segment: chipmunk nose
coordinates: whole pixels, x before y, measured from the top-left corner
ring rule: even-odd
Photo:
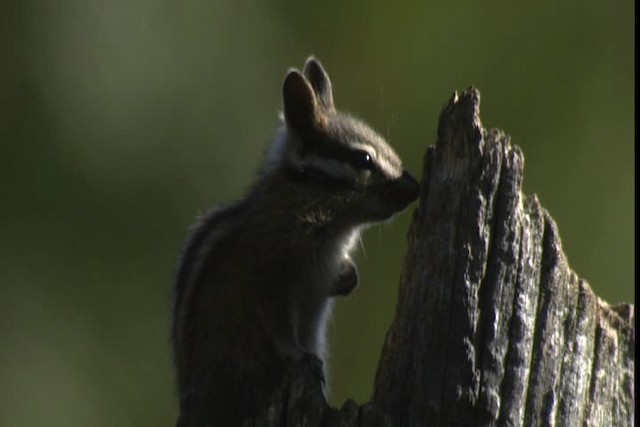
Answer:
[[[365,203],[362,208],[367,214],[367,221],[380,221],[388,219],[403,210],[419,196],[419,184],[414,177],[404,170],[401,175],[395,179],[389,180],[379,186],[372,188],[373,194],[369,197],[365,198]]]
[[[396,212],[403,210],[405,208],[419,196],[419,183],[414,177],[405,170],[400,177],[391,182],[392,189],[390,196],[390,207]]]
[[[404,170],[399,180],[398,184],[398,188],[399,196],[404,200],[406,200],[406,204],[408,204],[415,200],[418,197],[420,188],[417,180],[408,172]]]

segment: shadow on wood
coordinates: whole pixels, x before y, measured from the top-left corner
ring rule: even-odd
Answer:
[[[339,410],[327,406],[319,381],[303,366],[293,366],[267,411],[246,426],[345,426],[506,425],[611,426],[634,425],[634,389],[635,337],[633,304],[611,307],[594,295],[587,283],[572,272],[564,256],[556,224],[535,197],[521,194],[524,156],[502,131],[482,129],[479,114],[479,92],[472,88],[460,95],[454,94],[440,116],[437,144],[426,152],[419,205],[413,216],[395,316],[386,338],[378,368],[372,401],[360,407],[350,400]]]

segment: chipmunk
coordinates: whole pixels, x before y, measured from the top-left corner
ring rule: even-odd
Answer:
[[[385,140],[360,120],[335,109],[330,78],[319,61],[310,56],[301,72],[292,68],[285,76],[282,92],[284,124],[278,131],[255,183],[244,198],[233,204],[214,209],[195,225],[183,251],[176,279],[174,301],[173,344],[178,380],[180,407],[179,426],[237,425],[261,409],[291,363],[309,355],[323,363],[325,356],[325,332],[333,297],[350,293],[358,284],[357,269],[350,255],[364,225],[385,220],[406,208],[419,194],[419,184],[402,166],[400,159]]]

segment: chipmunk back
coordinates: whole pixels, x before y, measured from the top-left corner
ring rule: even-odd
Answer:
[[[255,183],[244,198],[233,204],[214,209],[195,225],[184,249],[177,275],[174,298],[173,344],[178,378],[181,426],[239,425],[244,418],[253,416],[265,403],[290,363],[310,355],[323,363],[326,355],[325,331],[333,297],[350,293],[358,283],[357,270],[350,255],[364,225],[387,219],[408,206],[418,196],[418,182],[403,169],[400,159],[386,142],[365,123],[335,109],[331,83],[322,65],[311,56],[301,72],[290,69],[283,83],[284,124],[277,133]]]

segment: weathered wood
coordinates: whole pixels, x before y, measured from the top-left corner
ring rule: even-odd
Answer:
[[[469,425],[630,426],[634,421],[635,314],[633,305],[607,306],[570,268],[563,253],[556,224],[534,196],[524,196],[521,191],[524,158],[520,149],[501,131],[483,129],[479,117],[479,92],[472,88],[459,97],[455,94],[444,108],[440,118],[437,143],[425,155],[420,201],[413,217],[394,321],[388,331],[378,368],[372,402],[360,407],[350,400],[339,411],[326,405],[318,378],[303,366],[294,366],[265,413],[246,425],[267,426],[325,425],[330,426],[382,426]]]

